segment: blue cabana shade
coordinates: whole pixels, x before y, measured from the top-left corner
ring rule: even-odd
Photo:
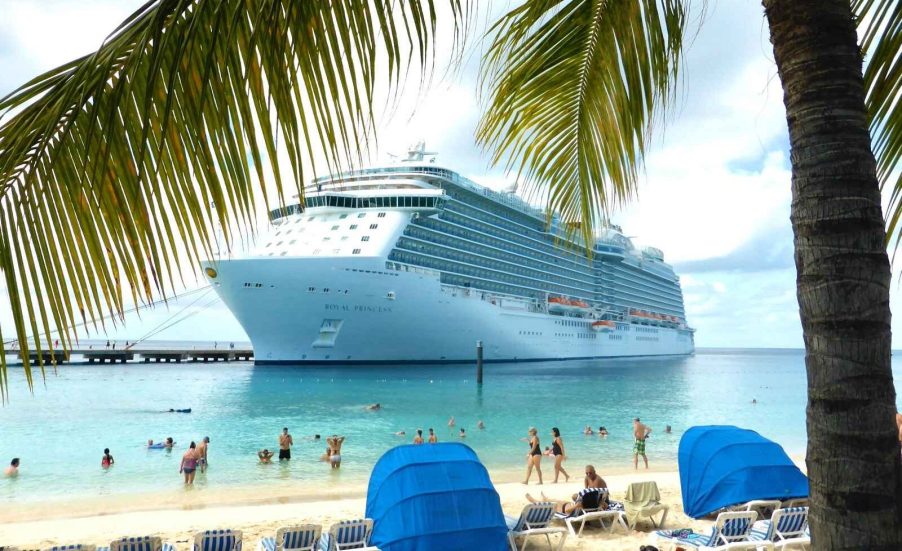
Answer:
[[[700,518],[719,509],[757,499],[774,499],[783,500],[808,496],[809,490],[807,478],[791,460],[781,446],[753,431],[733,426],[695,426],[686,431],[679,444],[678,459],[684,510],[689,517]]]
[[[436,551],[458,549],[477,549],[489,551],[504,551],[507,545],[507,530],[499,498],[484,467],[472,449],[460,442],[397,446],[384,454],[375,465],[371,474],[367,495],[366,516],[374,520],[371,544],[385,551]]]

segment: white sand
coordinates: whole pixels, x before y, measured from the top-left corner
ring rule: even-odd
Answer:
[[[272,494],[261,500],[253,488],[231,489],[218,492],[187,491],[164,495],[124,496],[87,501],[83,500],[48,504],[27,504],[0,509],[0,544],[31,548],[46,547],[56,544],[82,543],[108,545],[111,539],[123,536],[153,534],[177,545],[180,550],[189,550],[191,535],[198,530],[217,528],[235,528],[244,531],[244,549],[252,551],[261,537],[274,534],[277,527],[291,523],[309,522],[322,524],[325,529],[338,520],[363,517],[365,507],[365,483],[324,488],[287,487],[284,493]],[[664,502],[670,506],[666,527],[705,529],[712,523],[688,518],[682,512],[678,474],[675,470],[628,472],[604,476],[615,499],[622,498],[630,482],[652,480],[657,482]],[[581,488],[581,482],[524,486],[511,480],[514,473],[492,473],[505,513],[516,517],[526,503],[525,493],[530,492],[536,498],[541,491],[551,498],[566,498]],[[568,538],[565,549],[604,550],[635,550],[649,541],[650,524],[645,523],[629,534],[602,532],[596,525],[586,528],[582,538]],[[530,549],[542,549],[545,545],[530,545]]]

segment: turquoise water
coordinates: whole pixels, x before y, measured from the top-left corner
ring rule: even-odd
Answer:
[[[680,434],[691,425],[730,423],[752,428],[782,444],[791,453],[805,453],[805,371],[802,351],[711,351],[680,359],[636,359],[487,365],[482,389],[475,384],[473,366],[325,367],[258,367],[245,363],[221,364],[63,366],[29,395],[20,369],[10,369],[11,402],[0,409],[0,459],[5,465],[13,455],[23,459],[18,479],[0,479],[0,502],[86,497],[116,493],[164,491],[181,487],[178,462],[189,441],[210,435],[210,470],[195,483],[210,488],[280,483],[284,481],[365,480],[371,466],[386,449],[411,440],[416,429],[434,427],[441,440],[456,440],[459,427],[465,427],[469,443],[491,470],[521,468],[528,446],[519,440],[531,425],[538,427],[543,447],[551,444],[550,428],[560,427],[569,459],[564,466],[577,475],[584,463],[593,462],[602,472],[631,466],[631,418],[639,416],[655,430],[647,445],[652,465],[674,464]],[[282,427],[288,425],[296,443],[290,465],[257,465],[256,450],[275,447]],[[317,461],[326,444],[304,438],[317,434],[345,434],[344,464],[338,474]],[[145,450],[146,439],[160,440],[171,435],[178,444],[173,452]],[[581,434],[585,425],[606,425],[611,435],[605,439]],[[107,472],[99,468],[103,447],[110,447],[117,464]],[[192,408],[192,414],[162,413],[169,408]],[[382,411],[364,411],[365,404],[381,402]],[[546,458],[543,468],[548,478],[553,464]],[[454,415],[458,427],[447,428],[447,419]],[[485,421],[485,431],[475,428],[479,419]],[[673,426],[673,434],[664,434],[665,424]],[[408,433],[404,439],[393,434],[401,429]]]

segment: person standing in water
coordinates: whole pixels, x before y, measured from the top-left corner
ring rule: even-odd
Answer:
[[[286,460],[290,460],[291,456],[290,448],[293,444],[293,440],[288,431],[288,427],[283,427],[283,431],[279,438],[279,461]]]
[[[180,473],[184,475],[185,485],[193,485],[196,470],[198,462],[198,457],[196,451],[196,444],[192,441],[189,446],[189,448],[183,456],[180,466]]]
[[[329,446],[330,452],[329,461],[332,469],[336,469],[340,468],[341,462],[341,448],[345,438],[344,436],[333,435],[327,439],[327,443]]]
[[[553,441],[552,446],[552,453],[555,458],[554,473],[555,474],[554,483],[558,483],[559,474],[563,474],[565,477],[565,482],[569,481],[569,475],[562,466],[562,463],[566,458],[562,441],[559,430],[556,426],[552,430]]]
[[[198,463],[201,473],[204,473],[207,465],[208,443],[209,445],[210,439],[208,436],[205,436],[197,447],[196,451],[198,458]]]
[[[16,477],[19,471],[20,459],[17,457],[13,458],[9,466],[4,470],[4,476],[9,477]]]
[[[633,426],[635,441],[633,451],[633,455],[634,469],[638,469],[638,457],[641,455],[644,461],[645,467],[648,470],[648,462],[646,454],[646,440],[652,431],[652,429],[640,422],[638,417],[633,420]]]
[[[104,451],[101,463],[101,468],[107,469],[114,464],[114,460],[110,452],[109,448],[105,448]]]
[[[528,485],[533,469],[535,469],[538,475],[540,485],[543,484],[541,469],[541,463],[542,453],[539,439],[537,435],[537,428],[531,427],[528,432],[529,437],[523,440],[529,444],[530,448],[527,457],[527,468],[526,477],[524,484]]]
[[[434,432],[434,428],[429,428],[429,430],[428,443],[432,444],[433,443],[437,443],[437,437]]]
[[[422,429],[417,429],[413,442],[416,445],[424,444],[423,433]]]

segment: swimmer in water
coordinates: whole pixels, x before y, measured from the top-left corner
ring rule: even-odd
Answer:
[[[339,469],[341,464],[341,449],[342,445],[345,440],[344,436],[333,435],[326,439],[331,451],[329,458],[331,468],[335,469]]]
[[[406,436],[406,431],[401,430],[396,432],[395,435],[401,437]]]
[[[324,462],[330,462],[331,448],[327,447],[324,453],[320,456],[319,461]]]
[[[429,428],[428,431],[429,429],[428,443],[437,443],[437,437],[434,432],[434,428]]]
[[[114,464],[114,460],[110,452],[109,448],[105,448],[104,451],[101,463],[102,468],[107,469]]]
[[[461,438],[465,438],[466,436],[465,429],[463,428],[461,428],[459,432],[459,437]]]
[[[4,474],[5,477],[16,477],[19,472],[20,458],[13,458],[9,466],[5,469]]]
[[[381,404],[379,403],[375,403],[373,404],[367,405],[365,409],[369,411],[377,411],[381,409]]]
[[[414,436],[413,444],[419,445],[424,443],[423,434],[423,433],[422,429],[417,429],[417,433],[415,437]]]
[[[456,423],[455,422],[454,416],[451,416],[447,424],[448,427],[454,427]]]
[[[148,448],[153,446],[154,445],[154,441],[152,439],[148,439],[147,444],[147,446]]]
[[[165,442],[164,445],[165,448],[172,449],[175,443],[172,437],[167,437]]]
[[[264,450],[258,452],[258,458],[260,463],[265,464],[270,464],[271,460],[274,455],[275,454],[267,449],[262,449]]]
[[[477,423],[477,427],[480,431],[481,430],[485,429],[484,421],[480,420]]]
[[[583,432],[584,432],[584,435],[593,435],[594,433],[591,427],[592,426],[586,425]]]

